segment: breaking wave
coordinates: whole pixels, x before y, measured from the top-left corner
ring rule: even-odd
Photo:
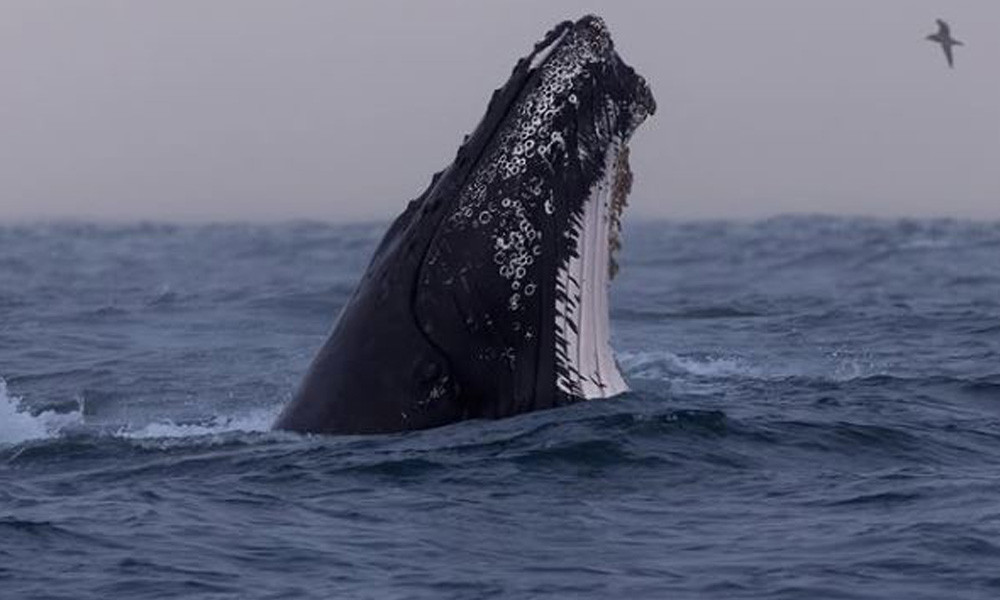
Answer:
[[[64,413],[53,411],[44,411],[37,413],[32,413],[24,404],[20,398],[9,393],[6,382],[0,377],[0,445],[9,444],[16,444],[36,439],[55,437],[59,435],[68,427],[82,423],[83,419],[82,410]]]
[[[252,433],[268,431],[276,416],[280,406],[255,409],[242,414],[213,416],[194,422],[178,422],[168,419],[139,424],[123,424],[111,428],[87,427],[81,402],[75,410],[67,412],[48,410],[34,412],[29,409],[23,399],[10,393],[4,379],[0,378],[0,445],[14,445],[32,441],[56,438],[70,434],[91,434],[129,439],[188,438],[239,432]]]

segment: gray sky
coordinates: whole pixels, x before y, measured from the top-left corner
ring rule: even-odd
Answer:
[[[606,18],[622,56],[650,80],[661,109],[635,136],[632,157],[637,179],[630,216],[742,218],[793,212],[1000,218],[1000,0],[685,0],[659,1],[419,0],[336,2],[324,0],[0,0],[0,219],[75,217],[122,220],[142,218],[259,220],[281,218],[355,219],[391,217],[426,186],[432,173],[449,163],[463,135],[475,126],[494,87],[505,81],[514,63],[555,22],[594,11]],[[948,70],[940,49],[925,40],[939,15],[951,21],[954,35],[968,45],[957,50],[955,71]]]

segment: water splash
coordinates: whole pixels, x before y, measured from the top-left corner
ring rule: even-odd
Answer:
[[[617,357],[626,376],[644,379],[669,379],[675,377],[691,376],[713,378],[756,378],[762,376],[761,371],[740,357],[730,356],[708,356],[700,358],[677,355],[668,351],[642,351],[638,352],[620,352]]]
[[[5,381],[0,377],[0,445],[17,444],[30,440],[57,437],[68,427],[81,424],[83,420],[82,409],[67,413],[60,413],[53,411],[46,411],[33,415],[24,405],[21,398],[10,394]]]
[[[177,423],[171,420],[156,421],[135,429],[130,426],[123,427],[115,433],[116,437],[133,439],[181,438],[209,436],[227,433],[241,432],[252,433],[269,431],[280,409],[279,404],[273,407],[256,409],[242,415],[212,417],[203,422],[197,423]]]
[[[255,409],[243,414],[214,416],[197,423],[178,423],[168,418],[139,425],[128,423],[111,430],[91,431],[96,434],[129,439],[189,438],[240,432],[253,433],[268,431],[280,408],[280,404],[272,407]],[[71,431],[80,431],[84,421],[82,406],[71,412],[45,411],[35,414],[28,409],[21,397],[13,395],[9,392],[6,382],[0,377],[0,446],[21,444],[30,441],[57,438]]]
[[[656,351],[620,352],[618,358],[624,373],[630,378],[667,380],[696,378],[705,379],[742,379],[762,381],[780,381],[790,379],[801,379],[837,383],[845,383],[879,375],[889,374],[889,365],[867,354],[837,350],[802,356],[797,359],[779,356],[769,357],[751,357],[732,354],[724,355],[681,355],[657,349]]]

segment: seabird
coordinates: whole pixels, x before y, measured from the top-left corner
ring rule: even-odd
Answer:
[[[929,35],[926,39],[932,41],[941,45],[943,49],[949,65],[949,66],[954,69],[953,46],[963,46],[964,44],[952,37],[948,23],[941,19],[936,19],[939,29],[936,34]]]

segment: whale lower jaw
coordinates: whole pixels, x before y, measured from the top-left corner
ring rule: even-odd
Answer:
[[[609,398],[629,390],[618,368],[610,343],[609,307],[608,292],[612,272],[612,241],[617,244],[620,223],[619,217],[625,199],[617,191],[630,186],[630,175],[627,165],[627,146],[620,140],[614,140],[609,146],[605,157],[603,174],[592,187],[581,212],[574,217],[565,235],[575,243],[575,249],[557,270],[555,312],[556,364],[556,386],[562,392],[583,399]]]

